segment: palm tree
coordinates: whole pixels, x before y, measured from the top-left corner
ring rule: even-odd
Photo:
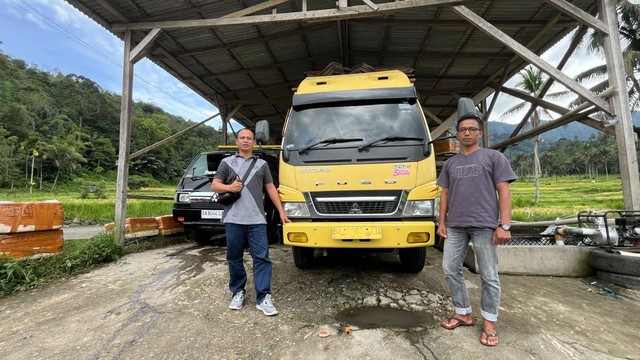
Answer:
[[[56,177],[52,186],[51,191],[53,192],[57,184],[59,176],[62,171],[66,171],[71,172],[75,170],[79,164],[88,162],[80,153],[79,153],[74,145],[69,141],[61,140],[54,137],[49,145],[45,149],[43,159],[53,161],[54,165],[57,169]]]
[[[640,5],[634,5],[626,0],[616,0],[616,9],[618,14],[619,30],[622,48],[624,66],[628,81],[630,106],[632,110],[640,109],[640,82],[638,79],[638,73],[640,73]],[[609,87],[606,63],[587,70],[577,75],[574,80],[581,82],[597,79],[604,79],[590,89],[596,93],[599,93]],[[603,54],[604,50],[604,38],[600,32],[592,32],[588,39],[588,49],[593,52]],[[578,105],[584,100],[578,99],[572,105]]]
[[[516,86],[534,97],[538,97],[546,82],[548,80],[539,69],[529,66],[520,72],[521,79]],[[541,167],[538,152],[539,145],[541,141],[539,134],[533,138],[534,143],[533,156],[535,191],[534,205],[538,205],[540,188],[539,181],[541,177]],[[548,120],[553,118],[549,111],[538,106],[528,119],[533,129],[539,126],[541,118],[546,117]],[[520,102],[504,112],[499,118],[502,119],[507,118],[521,112],[529,102]],[[565,94],[561,93],[548,94],[547,97],[554,98]]]

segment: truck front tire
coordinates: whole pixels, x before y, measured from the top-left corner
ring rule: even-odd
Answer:
[[[426,258],[426,247],[419,247],[417,248],[410,248],[398,249],[401,267],[404,272],[411,273],[418,273],[423,270],[425,264]]]
[[[212,233],[211,233],[207,231],[196,228],[192,228],[191,231],[191,239],[201,245],[205,245],[209,244],[212,236]]]
[[[293,255],[294,261],[295,266],[300,269],[310,269],[313,265],[313,261],[315,249],[314,248],[298,247],[293,247],[292,251]]]

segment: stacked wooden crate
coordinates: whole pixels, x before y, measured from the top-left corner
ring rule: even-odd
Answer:
[[[62,229],[64,216],[61,203],[55,200],[40,202],[0,202],[0,255],[12,258],[20,258],[34,255],[60,252],[63,245],[63,233]]]

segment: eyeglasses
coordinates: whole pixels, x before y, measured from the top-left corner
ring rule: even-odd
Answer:
[[[481,131],[481,129],[473,127],[469,127],[471,128],[459,128],[457,129],[457,133],[461,133],[462,134],[468,131],[471,134],[473,134],[479,131]]]

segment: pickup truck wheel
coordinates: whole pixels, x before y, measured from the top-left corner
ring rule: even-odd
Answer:
[[[205,245],[209,244],[211,239],[212,235],[211,233],[200,229],[194,228],[192,229],[191,230],[191,239],[199,244],[204,245]]]
[[[292,254],[293,252],[294,263],[297,268],[302,269],[308,269],[313,266],[314,248],[297,247],[293,247]]]
[[[398,249],[401,267],[404,272],[413,273],[418,273],[423,270],[425,264],[426,258],[426,247],[420,247],[418,248],[412,248]]]

